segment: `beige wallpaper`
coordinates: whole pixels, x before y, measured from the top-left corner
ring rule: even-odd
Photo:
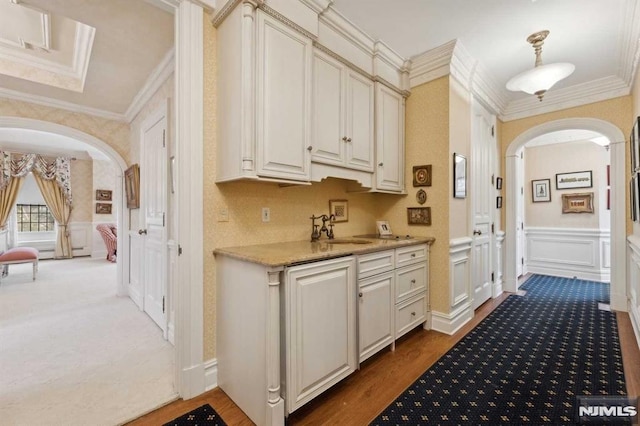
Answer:
[[[449,164],[453,165],[453,153],[461,154],[466,157],[468,161],[467,166],[467,173],[469,173],[471,168],[471,149],[470,145],[471,137],[471,102],[469,92],[459,83],[451,77],[450,81],[449,102],[450,107],[449,124],[450,137],[449,138]],[[464,237],[468,237],[471,233],[468,229],[469,225],[469,196],[462,199],[451,196],[449,218],[449,238],[452,239]],[[448,174],[448,186],[453,192],[453,172]],[[471,186],[471,181],[468,177],[467,182],[469,194]]]
[[[535,126],[560,119],[571,118],[595,118],[610,122],[620,128],[624,135],[630,135],[633,120],[632,115],[633,101],[631,96],[625,96],[554,112],[501,123],[499,127],[499,133],[502,149],[501,154],[502,170],[505,170],[505,155],[508,146],[518,135]],[[627,233],[631,234],[633,230],[629,209],[626,207],[627,223]],[[507,188],[510,182],[504,180],[503,193],[508,194]],[[626,175],[630,177],[629,166],[629,159],[627,159]],[[502,216],[503,224],[505,219],[505,209],[503,209]],[[627,186],[625,199],[629,200],[628,188]],[[504,206],[510,201],[505,198]],[[628,158],[628,149],[625,150]]]
[[[449,293],[449,222],[451,193],[450,189],[450,159],[449,142],[450,138],[449,117],[449,77],[444,77],[423,85],[412,88],[412,92],[406,103],[406,155],[405,178],[408,195],[404,197],[389,195],[379,195],[377,203],[382,218],[389,220],[395,233],[435,237],[436,241],[431,247],[430,260],[430,301],[433,310],[448,313],[450,308]],[[413,178],[412,174],[413,166],[432,164],[432,187],[423,187],[428,195],[424,207],[431,207],[432,226],[407,225],[407,208],[420,206],[415,199],[418,189],[412,186]]]
[[[73,207],[70,219],[70,222],[92,222],[92,217],[93,201],[92,186],[88,183],[92,182],[93,165],[91,160],[76,160],[71,162],[71,186],[73,197]]]
[[[525,223],[527,227],[549,227],[572,228],[609,229],[610,225],[608,211],[606,207],[606,167],[609,162],[609,153],[603,147],[591,142],[577,142],[548,145],[529,148],[525,148],[524,160],[525,164]],[[583,193],[594,192],[594,213],[562,214],[562,194]],[[555,181],[555,173],[562,173],[592,170],[593,181],[593,188],[588,188],[556,190]],[[531,179],[550,179],[551,187],[551,202],[532,202]]]
[[[0,116],[18,117],[34,119],[55,123],[79,130],[93,136],[109,145],[128,163],[129,157],[129,125],[123,122],[115,121],[88,115],[30,103],[2,98],[0,101]]]
[[[93,177],[87,182],[92,182],[92,222],[111,222],[115,223],[117,221],[115,201],[116,175],[116,166],[110,161],[93,160]],[[99,202],[112,204],[112,214],[95,214],[95,204]],[[104,190],[108,190],[112,191],[112,201],[96,201],[95,199],[96,189]]]

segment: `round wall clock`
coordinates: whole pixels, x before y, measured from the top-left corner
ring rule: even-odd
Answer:
[[[418,203],[422,205],[423,204],[425,203],[427,199],[427,195],[425,191],[422,189],[420,189],[417,193],[416,195],[416,199]]]

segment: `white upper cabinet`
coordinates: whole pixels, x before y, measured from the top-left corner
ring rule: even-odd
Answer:
[[[405,160],[404,155],[404,132],[405,100],[403,96],[381,84],[376,82],[376,159],[377,163],[376,172],[376,187],[377,191],[403,192],[405,188],[404,177]]]
[[[308,149],[310,144],[311,71],[312,45],[311,39],[246,2],[240,7],[235,7],[218,27],[218,53],[217,182],[241,179],[257,179],[283,182],[310,181],[310,153]]]
[[[323,52],[315,50],[313,54],[312,125],[312,161],[319,163],[372,172],[374,157],[374,84],[370,79],[355,72]]]
[[[312,45],[311,40],[258,10],[257,15],[257,130],[257,172],[259,176],[309,181],[310,111],[311,68]]]

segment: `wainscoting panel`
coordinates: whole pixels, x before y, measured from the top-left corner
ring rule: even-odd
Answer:
[[[495,268],[494,270],[495,274],[495,281],[493,285],[492,297],[495,298],[502,294],[503,290],[503,273],[504,251],[505,232],[503,231],[496,232],[495,263],[494,262]]]
[[[629,266],[628,284],[629,292],[629,309],[630,317],[635,333],[637,341],[640,347],[640,237],[632,235],[628,237],[627,259],[627,263]]]
[[[470,256],[472,245],[472,239],[467,237],[450,240],[450,257],[449,261],[450,279],[449,285],[450,291],[450,309],[448,313],[432,311],[432,329],[438,331],[448,334],[453,334],[461,327],[473,317],[471,294],[470,267]]]
[[[142,279],[141,275],[143,271],[141,267],[142,263],[143,249],[143,238],[139,235],[137,231],[129,231],[128,233],[130,248],[129,278],[128,287],[128,292],[130,297],[142,311],[144,301],[143,297],[144,293],[144,289],[142,287]]]
[[[92,226],[92,222],[73,222],[69,224],[72,249],[74,257],[81,256],[90,256],[92,253],[93,244]],[[106,258],[106,251],[105,256]]]
[[[595,281],[606,282],[610,281],[610,230],[590,229],[550,228],[525,228],[527,258],[525,259],[527,272],[566,277],[574,277]]]
[[[8,238],[9,234],[7,229],[3,229],[5,230],[0,230],[0,252],[3,252],[7,250],[8,246]]]

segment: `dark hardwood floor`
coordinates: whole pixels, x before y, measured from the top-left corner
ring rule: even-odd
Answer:
[[[366,425],[373,419],[425,371],[510,295],[506,293],[500,297],[489,301],[477,309],[474,318],[455,334],[450,336],[438,332],[416,329],[400,339],[397,343],[395,352],[384,350],[364,363],[361,369],[290,416],[288,425]],[[206,403],[210,404],[230,426],[253,424],[235,404],[219,388],[187,401],[179,400],[134,421],[129,425],[160,425]],[[617,313],[628,394],[632,396],[638,396],[640,391],[640,353],[628,314],[624,313]]]

